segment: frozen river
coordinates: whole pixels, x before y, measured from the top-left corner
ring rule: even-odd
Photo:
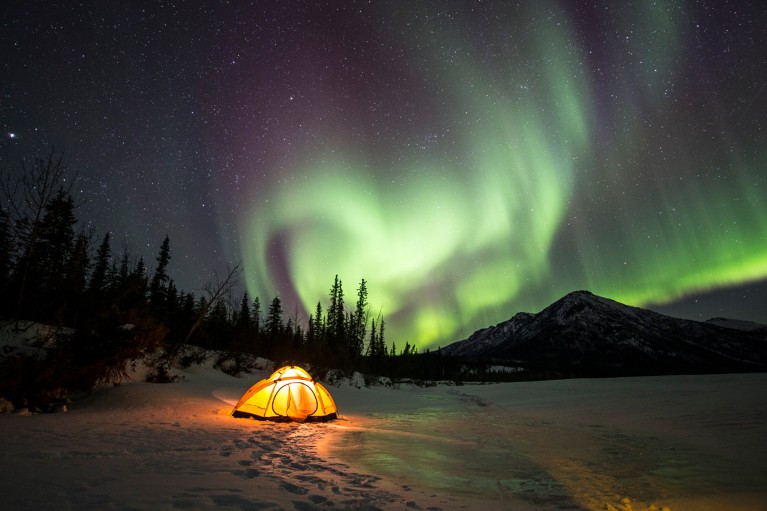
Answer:
[[[399,389],[400,402],[382,393],[380,400],[367,393],[368,403],[356,403],[340,427],[346,431],[330,450],[332,455],[364,471],[379,475],[408,489],[439,496],[457,508],[482,504],[484,508],[509,509],[627,509],[628,498],[634,511],[667,507],[673,511],[738,510],[767,510],[767,375],[757,374],[554,381],[475,386]]]
[[[489,385],[385,388],[343,385],[330,387],[342,419],[320,424],[277,423],[232,418],[231,407],[248,387],[269,373],[233,378],[214,369],[210,366],[185,369],[183,384],[159,385],[138,381],[100,389],[77,401],[66,414],[0,414],[0,509],[29,510],[105,509],[118,510],[334,510],[511,510],[515,511],[630,510],[622,499],[631,499],[631,511],[668,508],[674,511],[764,511],[767,504],[767,374],[576,380]]]

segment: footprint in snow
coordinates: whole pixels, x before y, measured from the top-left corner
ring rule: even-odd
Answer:
[[[240,450],[249,448],[250,447],[247,442],[244,441],[239,439],[234,439],[233,442],[234,446]]]
[[[319,495],[309,495],[308,498],[311,501],[315,504],[326,504],[324,503],[331,504],[327,502],[329,501],[326,497]]]
[[[289,492],[294,494],[301,495],[305,494],[309,491],[306,489],[285,481],[283,481],[280,486],[285,490]]]
[[[249,468],[244,470],[238,470],[232,471],[232,474],[244,479],[252,479],[259,476],[260,472],[254,468]]]

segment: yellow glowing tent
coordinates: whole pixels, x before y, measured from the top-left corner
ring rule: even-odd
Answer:
[[[291,419],[298,422],[309,421],[324,421],[337,418],[337,411],[335,403],[326,388],[319,383],[314,381],[306,371],[296,366],[285,366],[275,371],[271,376],[256,383],[244,394],[231,412],[234,417],[253,417],[258,419],[281,420]]]

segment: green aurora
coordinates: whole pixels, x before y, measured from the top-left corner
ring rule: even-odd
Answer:
[[[764,132],[750,128],[764,107],[752,80],[735,80],[714,84],[698,68],[703,57],[696,43],[696,27],[674,2],[618,10],[602,27],[583,26],[556,3],[537,3],[526,12],[498,9],[501,16],[493,31],[483,31],[480,45],[475,26],[425,15],[416,9],[391,14],[384,35],[408,60],[418,63],[408,82],[420,119],[377,137],[369,127],[381,114],[333,115],[334,93],[319,90],[313,98],[317,115],[304,120],[315,138],[291,150],[280,178],[252,185],[250,206],[239,228],[248,292],[265,300],[275,295],[297,298],[305,311],[313,311],[318,300],[325,304],[335,274],[341,276],[349,303],[361,278],[367,279],[372,309],[386,317],[387,339],[424,348],[444,345],[523,310],[535,312],[571,290],[584,289],[633,305],[662,304],[690,294],[762,279],[767,275],[767,197],[764,178],[767,156]],[[396,116],[407,110],[407,104],[382,105]]]

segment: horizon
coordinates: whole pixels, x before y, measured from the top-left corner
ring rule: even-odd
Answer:
[[[19,162],[56,150],[79,176],[74,195],[82,225],[100,237],[111,231],[115,248],[123,239],[150,267],[166,233],[172,242],[169,272],[181,289],[194,292],[241,260],[244,270],[240,289],[265,302],[280,295],[286,311],[309,315],[318,301],[325,303],[335,274],[341,278],[350,304],[360,279],[367,279],[371,310],[383,312],[388,339],[424,348],[451,343],[521,312],[539,311],[574,288],[683,319],[729,318],[767,324],[767,247],[767,143],[763,123],[767,115],[765,6],[699,6],[694,2],[597,8],[582,3],[526,1],[514,6],[496,0],[477,4],[438,1],[398,7],[341,1],[331,9],[304,3],[206,6],[202,1],[153,8],[15,4],[6,9],[1,51],[5,100],[0,107],[0,168],[11,177],[21,171]]]

